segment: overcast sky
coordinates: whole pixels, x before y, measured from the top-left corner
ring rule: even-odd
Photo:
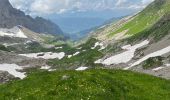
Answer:
[[[91,11],[95,12],[96,11],[113,10],[122,10],[120,11],[126,10],[124,11],[131,10],[131,11],[136,10],[134,11],[140,10],[154,0],[10,0],[10,1],[15,8],[20,9],[28,14],[36,16],[38,15],[39,16],[54,14],[61,14],[68,13],[73,12],[71,13],[80,12],[87,12]]]

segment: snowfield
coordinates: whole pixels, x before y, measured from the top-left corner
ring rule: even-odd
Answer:
[[[125,70],[126,70],[140,64],[150,58],[153,57],[161,56],[165,54],[170,52],[170,46],[169,46],[165,48],[160,50],[147,55],[144,57],[140,59],[134,63],[129,67],[125,68]]]
[[[88,67],[80,67],[74,70],[78,71],[82,71],[88,69]]]
[[[149,42],[150,41],[146,40],[142,42],[133,46],[129,45],[123,46],[122,49],[127,50],[125,52],[118,54],[106,59],[103,61],[101,60],[103,59],[100,59],[94,62],[95,63],[100,63],[106,65],[118,64],[125,63],[129,62],[134,56],[134,54],[136,50],[137,49],[144,46],[149,44]]]
[[[15,64],[0,64],[0,70],[2,71],[6,71],[10,74],[21,79],[25,78],[26,77],[25,72],[20,72],[16,70],[22,70],[23,68]]]
[[[15,27],[11,29],[0,29],[0,36],[4,36],[13,37],[25,38],[29,38],[17,27]]]
[[[24,56],[30,58],[34,58],[39,59],[37,58],[50,59],[57,59],[55,58],[62,59],[65,55],[65,53],[63,52],[59,53],[45,52],[40,52],[42,53],[37,53],[23,54],[19,54],[20,56]]]

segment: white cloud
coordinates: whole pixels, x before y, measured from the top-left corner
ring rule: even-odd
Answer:
[[[153,0],[142,0],[142,3],[145,5],[150,4],[148,3],[155,1]]]
[[[127,0],[118,0],[116,4],[116,6],[119,6],[127,2]]]
[[[94,1],[90,0],[26,0],[10,0],[13,6],[26,12],[33,15],[49,14],[58,13],[58,14],[65,13],[69,11],[75,11],[73,12],[80,11],[92,11],[105,10],[122,9],[141,9],[154,0],[142,0],[137,2],[132,0],[92,0]]]

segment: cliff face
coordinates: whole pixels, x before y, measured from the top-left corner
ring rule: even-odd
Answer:
[[[18,25],[21,25],[35,32],[41,33],[58,34],[63,34],[62,30],[55,24],[48,20],[44,19],[40,17],[35,18],[35,19],[29,16],[30,15],[25,15],[25,13],[12,7],[12,6],[8,0],[0,0],[0,28],[11,28]]]

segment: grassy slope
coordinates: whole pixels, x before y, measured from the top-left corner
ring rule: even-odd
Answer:
[[[108,35],[109,37],[115,35],[113,34],[119,33],[125,30],[128,30],[127,34],[134,35],[151,27],[158,21],[168,12],[170,11],[170,2],[167,0],[157,0],[151,4],[145,9],[134,17],[134,19],[128,22],[121,27],[115,31],[111,33]]]
[[[103,56],[103,53],[102,52],[97,50],[99,48],[97,48],[93,50],[90,48],[94,46],[97,41],[97,40],[92,38],[90,39],[86,42],[86,43],[79,46],[78,47],[78,48],[81,47],[81,49],[77,49],[66,46],[67,47],[62,47],[64,48],[59,50],[62,51],[63,51],[67,54],[65,55],[71,55],[77,52],[79,52],[81,53],[77,55],[70,58],[67,57],[67,56],[60,60],[56,59],[52,60],[49,61],[49,65],[50,65],[58,69],[67,69],[71,68],[72,70],[73,66],[75,68],[79,66],[97,67],[99,65],[95,65],[94,62],[95,61]],[[87,51],[82,51],[85,50]]]
[[[170,81],[161,79],[147,75],[134,73],[134,72],[115,70],[90,70],[81,72],[73,71],[67,71],[45,72],[34,72],[27,78],[23,80],[20,80],[9,83],[4,85],[0,85],[0,99],[3,100],[3,99],[10,100],[14,99],[35,100],[56,100],[56,99],[60,100],[64,100],[68,99],[73,100],[88,100],[88,98],[91,100],[126,100],[169,100],[170,96]]]
[[[170,28],[170,14],[167,14],[165,15],[155,24],[150,28],[147,30],[145,30],[141,32],[140,33],[135,35],[127,40],[129,41],[133,41],[137,39],[147,38],[148,36],[153,37],[151,38],[155,41],[158,41],[162,38],[168,34],[169,34],[170,30],[169,32]]]

